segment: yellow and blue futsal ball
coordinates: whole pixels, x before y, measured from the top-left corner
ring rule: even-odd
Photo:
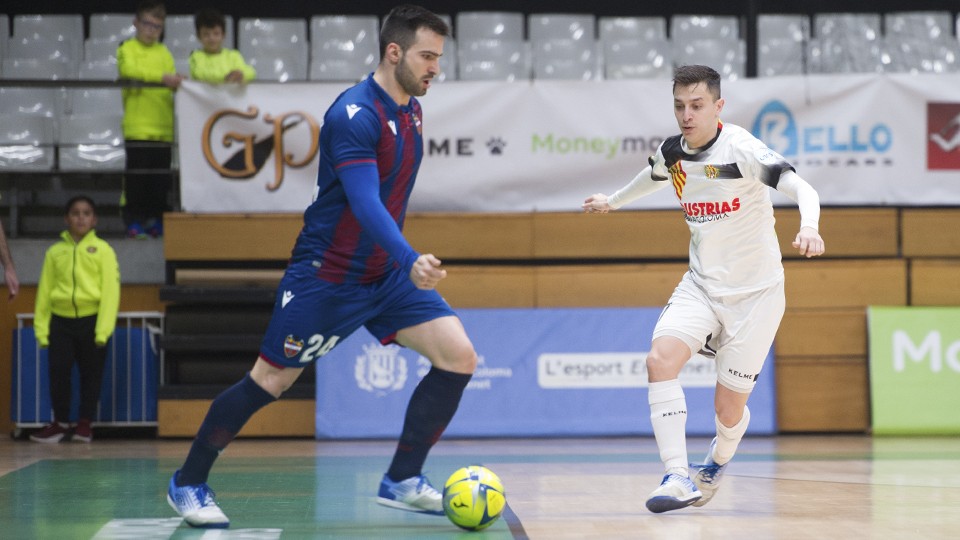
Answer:
[[[498,476],[487,468],[479,465],[472,465],[455,471],[446,481],[443,491],[443,507],[446,515],[456,525],[464,529],[473,531],[485,529],[498,520],[506,505],[504,487]]]

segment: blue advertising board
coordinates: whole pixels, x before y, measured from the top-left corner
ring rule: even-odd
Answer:
[[[465,309],[457,311],[479,355],[478,367],[465,392],[456,416],[447,428],[445,436],[486,437],[652,435],[647,397],[646,356],[660,308],[572,308],[568,309]],[[351,438],[393,438],[399,434],[410,395],[431,364],[414,351],[393,345],[384,347],[362,328],[317,361],[316,437],[322,439]],[[713,435],[715,431],[713,399],[716,381],[715,361],[695,354],[680,375],[688,406],[687,432],[691,435]],[[771,434],[776,432],[772,349],[749,402],[752,416],[748,434]]]
[[[147,328],[118,327],[107,344],[107,354],[97,414],[93,421],[99,423],[138,425],[155,425],[157,421],[158,352]],[[53,420],[49,389],[48,349],[38,348],[32,326],[14,331],[11,406],[11,418],[15,424],[43,424]],[[79,375],[74,365],[72,384],[71,418],[76,420],[79,407]]]

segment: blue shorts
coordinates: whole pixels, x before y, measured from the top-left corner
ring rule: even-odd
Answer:
[[[363,325],[384,344],[392,342],[399,330],[438,318],[455,314],[436,290],[419,290],[403,271],[393,270],[383,280],[370,284],[335,284],[318,278],[310,260],[293,264],[286,271],[279,285],[272,316],[260,348],[260,356],[272,364],[285,367],[304,367],[332,350],[338,343]]]

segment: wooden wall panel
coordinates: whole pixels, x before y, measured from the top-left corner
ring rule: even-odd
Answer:
[[[600,307],[663,306],[687,269],[687,263],[649,264],[540,267],[537,274],[537,307]]]
[[[291,399],[281,399],[266,406],[253,415],[239,433],[238,437],[313,437],[315,433],[315,425],[316,405],[315,400]],[[211,400],[162,400],[158,401],[158,437],[194,437],[209,408]]]
[[[298,214],[203,214],[169,213],[164,216],[164,248],[166,261],[188,260],[207,261],[251,260],[288,260],[296,238],[302,226],[302,216]]]
[[[906,261],[901,259],[853,259],[843,260],[805,259],[784,262],[786,277],[786,295],[788,308],[863,307],[870,305],[907,305],[907,282]]]
[[[897,208],[824,208],[821,212],[819,229],[826,246],[824,257],[832,258],[841,257],[897,257],[899,236]],[[799,230],[800,218],[799,210],[795,208],[777,208],[775,212],[777,235],[785,258],[797,258],[801,257],[791,244]]]
[[[407,215],[404,228],[404,233],[412,247],[421,253],[432,253],[442,260],[448,259],[527,259],[533,256],[533,219],[531,214],[522,213],[510,214],[478,214],[416,213]]]
[[[800,356],[835,357],[840,356],[851,356],[866,357],[867,351],[866,312],[864,308],[847,308],[831,309],[808,309],[800,310],[788,309],[783,318],[775,341],[775,353],[777,357]]]
[[[911,300],[911,305],[920,306],[960,306],[960,258],[956,259],[912,259],[911,264],[910,280]]]
[[[488,308],[492,307],[511,308],[530,308],[536,306],[535,268],[529,267],[447,265],[447,278],[441,281],[437,289],[454,309],[463,308]]]
[[[864,432],[870,427],[869,406],[869,394],[866,359],[862,357],[854,358],[778,358],[776,363],[777,413],[779,431],[784,433],[795,432]]]
[[[689,246],[689,233],[680,209],[672,210],[621,211],[604,214],[562,213],[539,213],[533,215],[534,231],[534,254],[536,258],[618,258],[687,259]]]
[[[908,209],[902,209],[902,248],[904,257],[960,257],[960,208],[942,209]]]

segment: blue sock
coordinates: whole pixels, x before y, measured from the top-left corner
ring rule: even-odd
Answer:
[[[433,367],[421,381],[415,390],[409,402],[402,433],[392,462],[387,472],[388,477],[394,481],[401,481],[421,474],[428,452],[440,437],[457,410],[464,389],[471,378],[471,374],[463,374],[446,371]]]
[[[210,471],[219,454],[233,439],[253,414],[266,405],[277,399],[251,379],[249,373],[243,379],[223,392],[213,401],[192,445],[187,457],[175,481],[177,486],[202,484],[206,482]]]

